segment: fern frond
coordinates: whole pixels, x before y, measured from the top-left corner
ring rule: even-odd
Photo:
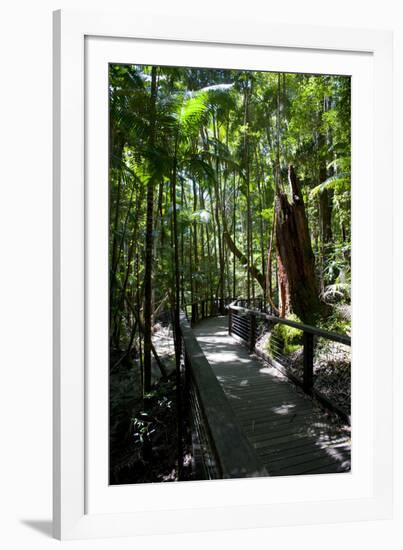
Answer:
[[[328,178],[323,182],[317,186],[312,189],[310,193],[312,197],[314,197],[320,194],[325,190],[335,189],[338,188],[338,189],[343,188],[348,189],[350,186],[351,177],[349,172],[342,172],[344,173],[337,174]]]

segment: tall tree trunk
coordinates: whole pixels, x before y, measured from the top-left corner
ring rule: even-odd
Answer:
[[[207,281],[205,278],[206,272],[205,248],[204,229],[204,224],[201,224],[200,229],[201,254],[201,264],[204,277],[203,278],[202,290],[201,291],[203,297],[207,296],[206,295],[206,291]],[[200,208],[204,210],[203,191],[199,186],[199,196]]]
[[[320,203],[319,207],[320,213],[320,225],[323,244],[326,249],[332,242],[333,238],[331,222],[332,208],[332,199],[331,194],[328,189],[324,189],[320,194]]]
[[[211,250],[210,239],[209,222],[206,225],[206,238],[207,256],[207,260],[205,266],[208,276],[208,284],[206,281],[207,287],[207,292],[205,297],[212,297],[213,281],[211,263]],[[201,205],[204,210],[205,207],[205,202],[203,193],[200,198],[201,202]]]
[[[320,194],[319,199],[319,228],[321,239],[321,286],[323,291],[324,283],[324,268],[327,264],[328,257],[332,247],[333,236],[332,233],[332,217],[333,195],[333,191],[327,189],[323,189]],[[328,151],[332,149],[332,139],[329,131],[325,134],[321,131],[319,134],[318,143],[319,151],[323,150]],[[319,170],[319,183],[322,184],[327,178],[333,174],[333,168],[327,169],[327,157],[324,153]],[[330,98],[325,95],[322,105],[322,115],[328,111],[330,107]]]
[[[115,295],[117,262],[116,262],[118,238],[118,230],[123,182],[122,174],[120,173],[118,178],[118,182],[114,216],[111,209],[111,218],[114,220],[113,224],[112,235],[111,252],[109,260],[109,303],[113,305]],[[124,146],[123,141],[117,139],[117,137],[113,138],[116,132],[113,132],[111,126],[111,136],[110,155],[119,155],[119,162],[120,164],[123,154]],[[112,310],[110,310],[109,320],[110,330],[110,344],[113,344],[115,348],[119,348],[119,342],[116,338],[116,319],[115,315],[112,315]],[[112,197],[110,195],[111,204],[111,208],[113,207]]]
[[[247,250],[246,256],[247,264],[247,298],[249,303],[251,296],[251,276],[250,269],[253,262],[251,255],[251,218],[250,195],[250,185],[249,162],[249,131],[248,127],[249,117],[249,88],[248,90],[249,83],[246,83],[244,90],[244,134],[243,145],[244,149],[243,154],[243,161],[245,173],[246,195],[246,203],[247,207],[246,212],[246,220]]]
[[[113,162],[115,162],[120,171],[118,178],[118,182],[114,215],[111,209],[111,217],[113,219],[112,240],[110,264],[110,282],[109,286],[110,298],[110,303],[112,303],[116,271],[116,261],[118,237],[118,227],[120,212],[122,188],[123,186],[123,179],[121,171],[121,167],[124,149],[124,138],[114,127],[114,122],[111,117],[110,124],[110,158],[112,159],[110,165],[110,171],[112,168]],[[113,205],[112,198],[110,195],[111,205],[112,210]]]
[[[259,202],[259,208],[260,212],[259,217],[260,250],[261,256],[261,271],[263,275],[265,282],[265,286],[263,290],[263,294],[264,300],[267,294],[266,289],[266,272],[265,257],[264,228],[262,212],[263,210],[263,197],[260,179],[261,179],[261,174],[258,170],[257,179],[257,183]],[[258,162],[257,153],[256,151],[256,162]]]
[[[233,204],[233,240],[235,244],[236,232],[236,207],[237,193],[236,184],[235,173],[234,171],[233,182],[233,191],[234,195]],[[232,296],[235,300],[236,296],[236,255],[234,251],[233,253],[233,289]]]
[[[332,215],[333,193],[329,190],[325,189],[320,192],[319,199],[319,227],[321,239],[321,245],[322,275],[322,282],[324,277],[323,270],[324,266],[327,264],[327,260],[333,243],[332,224]],[[325,165],[322,165],[320,172],[320,183],[323,183],[328,178],[328,173]]]
[[[198,285],[199,262],[198,251],[198,244],[197,221],[195,217],[193,224],[193,238],[194,260],[194,270],[190,269],[190,274],[191,282],[193,282],[192,289],[197,301],[199,292]],[[192,180],[193,190],[193,213],[195,214],[197,211],[197,200],[198,196],[197,191],[195,179]]]
[[[139,252],[137,249],[136,254],[136,300],[137,318],[141,320],[141,307],[140,284],[140,269]],[[139,345],[139,360],[141,380],[141,395],[144,400],[144,365],[142,345],[141,337],[140,334],[138,339]]]
[[[176,362],[177,372],[180,368],[181,340],[180,337],[180,296],[181,292],[180,285],[179,243],[178,233],[177,212],[177,157],[178,137],[177,135],[175,142],[175,148],[172,173],[172,220],[173,240],[174,272],[174,294],[175,298],[174,303],[174,319],[175,341]]]
[[[220,213],[224,217],[223,207],[221,203],[220,174],[219,153],[217,148],[218,136],[218,131],[216,118],[213,116],[213,127],[215,142],[215,157],[216,161],[215,166],[216,177],[214,181],[215,208],[215,212],[217,231],[218,252],[219,268],[219,286],[220,308],[220,313],[224,315],[224,297],[225,287],[224,282],[225,278],[224,269],[224,252],[223,248],[224,246],[221,227]]]
[[[185,289],[184,280],[185,276],[185,272],[184,249],[184,225],[182,222],[180,225],[180,264],[182,267],[180,274],[180,291],[181,301],[182,305],[185,301],[185,297],[184,295]],[[184,191],[183,178],[180,181],[181,196],[180,207],[180,211],[183,212],[185,204],[184,199]]]
[[[174,334],[175,354],[176,376],[176,392],[177,412],[178,472],[179,480],[182,474],[183,451],[182,446],[182,395],[181,372],[181,350],[180,311],[180,275],[179,252],[178,227],[177,222],[177,200],[176,196],[177,180],[177,164],[178,142],[178,135],[176,135],[172,174],[172,210],[173,214],[172,219],[173,238],[174,260],[174,291],[175,295],[174,314]]]
[[[312,250],[307,218],[301,190],[293,167],[290,164],[288,173],[290,201],[284,192],[278,191],[276,199],[276,236],[279,261],[279,275],[280,294],[285,293],[285,297],[280,300],[282,312],[287,308],[288,300],[293,311],[303,322],[313,324],[324,311],[323,306],[319,299],[315,271],[314,256]],[[287,295],[287,285],[288,287],[289,301]]]
[[[212,198],[212,194],[210,194],[211,200],[211,210],[212,230],[212,238],[213,260],[212,265],[210,264],[210,269],[214,269],[213,276],[215,280],[217,267],[219,264],[217,249],[217,232],[215,220],[215,211]],[[211,298],[214,298],[215,292],[212,284],[210,288],[210,292]]]
[[[152,325],[152,284],[153,262],[153,228],[154,194],[154,178],[152,174],[147,184],[147,203],[146,226],[145,253],[144,290],[144,391],[147,392],[151,389],[151,347]],[[155,143],[156,109],[157,83],[157,78],[156,67],[153,65],[151,75],[150,121],[150,134],[149,141],[150,149],[154,149]]]
[[[115,320],[114,325],[115,334],[114,341],[119,343],[120,338],[119,334],[120,320],[123,309],[125,305],[125,300],[124,298],[126,294],[129,281],[129,278],[134,251],[136,245],[138,232],[138,225],[134,225],[133,229],[126,262],[125,261],[126,268],[124,280],[123,284],[116,294],[115,301],[118,304],[114,316]],[[132,195],[131,195],[128,209],[124,225],[124,232],[122,236],[122,242],[120,246],[120,250],[116,262],[116,270],[120,263],[121,250],[123,249],[123,243],[128,226],[128,220],[132,205]],[[139,219],[140,215],[141,203],[143,199],[143,188],[138,188],[136,195],[135,218]]]

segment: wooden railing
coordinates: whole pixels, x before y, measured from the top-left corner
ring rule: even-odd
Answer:
[[[194,478],[199,479],[254,477],[267,475],[266,469],[261,464],[253,448],[241,430],[223,390],[193,333],[186,315],[182,312],[180,324],[183,354],[184,358],[183,379],[184,394],[182,415],[185,425],[189,427],[188,432],[188,441],[192,448],[192,454],[194,466]]]
[[[260,350],[256,349],[257,332],[258,320],[262,320],[273,326],[278,323],[292,327],[302,332],[303,348],[303,367],[302,378],[281,369],[292,381],[303,387],[304,391],[309,394],[313,395],[327,407],[332,409],[349,422],[349,415],[334,403],[319,392],[314,387],[314,339],[320,337],[331,341],[338,342],[347,346],[351,346],[351,339],[348,335],[340,334],[324,330],[319,328],[278,317],[274,315],[238,304],[240,303],[245,304],[246,300],[236,300],[228,306],[228,321],[229,333],[248,347],[249,351],[254,352],[277,366],[283,367],[278,361],[271,359],[264,353]]]

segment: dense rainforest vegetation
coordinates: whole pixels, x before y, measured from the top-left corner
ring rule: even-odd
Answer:
[[[175,418],[175,375],[180,367],[180,338],[172,339],[175,358],[170,364],[153,335],[164,326],[174,335],[179,333],[179,315],[193,303],[209,298],[217,298],[223,309],[226,297],[260,298],[275,315],[289,316],[301,322],[341,332],[349,332],[351,226],[350,221],[350,83],[349,77],[208,69],[123,65],[110,65],[109,82],[110,114],[110,296],[111,454],[135,433],[141,441],[144,460],[150,428],[163,421],[158,415]],[[138,411],[153,410],[154,424]],[[171,479],[158,475],[150,480]]]

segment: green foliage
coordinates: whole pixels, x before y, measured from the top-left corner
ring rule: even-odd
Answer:
[[[334,243],[331,250],[328,251],[326,264],[323,270],[323,276],[325,284],[324,301],[332,303],[343,301],[349,304],[350,300],[351,272],[351,263],[350,259],[351,253],[351,242]]]
[[[270,337],[268,341],[268,352],[275,355],[279,353],[288,355],[299,349],[303,343],[303,334],[301,330],[295,328],[281,323],[276,323],[272,329]],[[291,314],[286,318],[289,320],[297,323],[301,323],[300,319],[295,314]]]
[[[319,185],[315,187],[311,190],[311,195],[313,198],[317,196],[325,190],[335,190],[339,192],[349,191],[351,183],[351,177],[349,173],[342,173],[334,175],[328,178],[323,182]]]
[[[332,307],[330,315],[322,322],[322,327],[327,330],[341,334],[350,334],[351,330],[351,314],[350,307],[345,305],[337,306]]]
[[[201,124],[207,121],[206,114],[208,110],[207,95],[205,92],[201,92],[196,95],[191,95],[185,96],[178,113],[178,125],[186,136],[190,136],[197,132]]]

